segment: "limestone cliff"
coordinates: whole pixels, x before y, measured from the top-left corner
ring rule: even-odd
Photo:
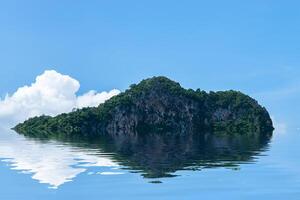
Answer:
[[[18,132],[27,135],[53,136],[64,135],[79,135],[84,136],[103,135],[107,134],[113,136],[120,137],[120,136],[144,134],[151,132],[168,134],[169,133],[184,135],[199,132],[207,132],[227,134],[252,134],[256,136],[262,135],[271,135],[273,130],[272,122],[266,109],[258,104],[258,102],[250,97],[240,92],[235,91],[213,92],[208,93],[199,89],[195,91],[190,89],[187,90],[181,87],[179,83],[172,81],[165,77],[155,77],[141,81],[138,85],[131,85],[129,89],[95,108],[85,108],[66,114],[62,114],[55,117],[44,116],[32,118],[18,125],[14,129]]]

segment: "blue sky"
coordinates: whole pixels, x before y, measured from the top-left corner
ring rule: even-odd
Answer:
[[[273,110],[281,111],[288,102],[298,102],[300,94],[300,17],[298,1],[273,1],[263,0],[241,1],[152,1],[100,1],[36,0],[18,1],[14,0],[0,1],[0,75],[0,93],[2,97],[7,93],[12,93],[19,87],[33,82],[35,77],[47,69],[53,69],[63,74],[67,74],[79,80],[81,85],[80,94],[92,89],[99,91],[117,88],[123,91],[130,84],[154,75],[165,75],[181,83],[184,87],[198,88],[210,90],[237,89],[256,97]]]

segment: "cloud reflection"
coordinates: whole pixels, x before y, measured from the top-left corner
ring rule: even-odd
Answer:
[[[41,183],[49,184],[51,188],[57,188],[63,184],[71,181],[78,175],[86,171],[90,167],[108,167],[111,169],[117,169],[118,164],[112,160],[109,156],[99,152],[99,149],[84,149],[53,141],[44,142],[28,139],[13,132],[14,131],[0,129],[1,130],[0,139],[0,159],[4,162],[8,162],[11,169],[20,171],[21,173],[32,174],[32,178],[39,181]],[[109,172],[108,174],[119,174],[119,172]],[[107,174],[106,172],[99,172],[99,174]]]

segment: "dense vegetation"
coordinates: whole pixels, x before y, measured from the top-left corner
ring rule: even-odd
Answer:
[[[183,134],[192,131],[207,131],[234,134],[259,134],[266,133],[271,134],[273,129],[272,122],[268,113],[265,108],[261,107],[254,99],[240,92],[235,91],[211,92],[208,93],[199,89],[195,90],[182,88],[179,83],[172,81],[165,77],[155,77],[141,81],[139,84],[132,84],[129,89],[105,102],[97,107],[79,109],[67,114],[62,114],[55,117],[45,116],[35,117],[17,125],[14,129],[18,132],[26,135],[50,137],[55,135],[55,137],[73,135],[90,136],[106,134],[114,135],[153,132],[174,132]]]

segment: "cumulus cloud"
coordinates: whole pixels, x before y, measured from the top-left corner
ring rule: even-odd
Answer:
[[[114,89],[107,92],[97,92],[92,90],[78,97],[76,94],[80,87],[80,83],[70,76],[61,74],[53,70],[48,70],[36,77],[36,81],[29,86],[20,87],[16,92],[11,95],[7,95],[2,101],[0,98],[0,119],[1,123],[13,125],[34,116],[38,116],[43,114],[53,116],[61,113],[70,112],[74,108],[90,107],[97,106],[113,96],[118,94],[121,91]]]
[[[76,107],[78,108],[89,107],[93,107],[97,106],[101,103],[102,103],[106,100],[120,93],[120,91],[116,89],[114,89],[108,92],[104,92],[98,93],[96,91],[92,90],[88,92],[81,96],[78,96],[77,100],[76,101]]]

